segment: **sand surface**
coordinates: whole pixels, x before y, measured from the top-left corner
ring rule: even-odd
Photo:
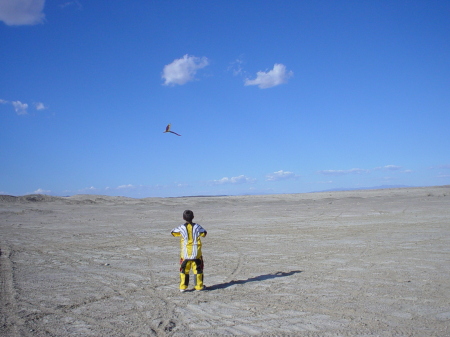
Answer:
[[[287,336],[450,336],[450,186],[439,187],[255,196],[220,197],[160,198],[136,199],[86,195],[60,198],[37,195],[18,197],[0,196],[0,336],[220,336],[224,335]],[[193,209],[197,222],[207,229],[208,235],[203,241],[206,292],[178,292],[179,240],[170,235],[171,229],[182,223],[181,216],[184,209]]]

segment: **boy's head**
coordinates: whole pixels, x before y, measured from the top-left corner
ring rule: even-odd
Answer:
[[[193,211],[189,210],[185,210],[183,214],[183,219],[189,223],[192,223],[193,217],[194,219],[194,215]]]

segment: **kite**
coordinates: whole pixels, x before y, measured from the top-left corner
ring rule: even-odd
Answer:
[[[181,135],[177,133],[170,130],[171,124],[168,124],[165,131],[162,133],[166,133],[169,132],[174,134],[178,136],[182,136]]]

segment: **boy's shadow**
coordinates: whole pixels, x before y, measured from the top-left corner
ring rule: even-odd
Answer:
[[[206,287],[206,290],[210,291],[219,289],[223,289],[237,284],[244,284],[250,282],[264,281],[265,280],[289,276],[299,273],[303,272],[299,270],[295,270],[297,271],[283,272],[278,272],[270,274],[262,275],[246,279],[247,280],[233,280],[229,282],[220,284],[218,284]]]

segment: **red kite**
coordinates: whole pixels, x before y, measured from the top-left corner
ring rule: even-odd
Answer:
[[[177,133],[170,130],[171,124],[168,124],[165,131],[162,133],[166,133],[169,132],[174,134],[178,136],[182,136],[181,135]]]

